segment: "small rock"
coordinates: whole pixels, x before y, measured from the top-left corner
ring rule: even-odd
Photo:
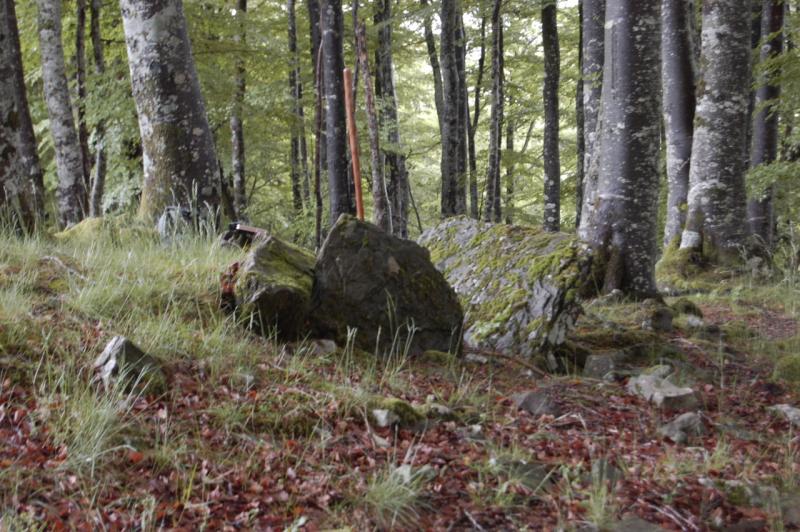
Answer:
[[[557,416],[561,415],[562,411],[561,407],[552,399],[553,390],[546,388],[542,388],[537,390],[524,392],[512,396],[512,399],[517,407],[535,416],[548,415]]]
[[[673,372],[673,368],[671,366],[664,364],[659,364],[649,368],[643,372],[644,374],[657,377],[661,379],[665,379],[670,376]]]
[[[647,299],[642,304],[645,315],[642,325],[643,329],[667,333],[673,331],[673,313],[671,309],[663,303],[654,299]]]
[[[605,379],[608,375],[613,373],[620,368],[622,358],[624,358],[624,353],[615,352],[609,353],[601,353],[589,355],[586,360],[583,371],[583,376],[587,378],[599,379],[600,380]]]
[[[97,379],[107,388],[113,384],[114,380],[122,377],[128,387],[136,387],[151,393],[160,393],[165,387],[165,375],[160,365],[156,359],[145,353],[132,342],[123,336],[115,336],[105,347],[101,354],[94,360],[93,367]]]
[[[160,239],[163,244],[172,244],[182,236],[191,231],[192,225],[192,213],[190,209],[186,207],[174,206],[167,206],[157,221],[156,228]]]
[[[642,375],[638,377],[632,378],[628,381],[627,388],[628,392],[634,394],[639,395],[659,407],[671,410],[692,410],[700,407],[700,401],[695,391],[690,388],[678,387],[666,380],[653,375]]]
[[[453,410],[446,406],[438,403],[428,403],[425,408],[425,413],[430,417],[437,418],[445,420],[455,420],[457,417],[453,411]]]
[[[318,339],[311,342],[311,350],[312,354],[318,356],[322,356],[332,354],[336,352],[338,348],[337,344],[333,340],[325,339]]]
[[[790,423],[795,426],[800,426],[800,409],[791,406],[787,404],[781,404],[769,408],[769,410],[779,412],[783,414]]]
[[[371,412],[371,416],[373,420],[378,427],[383,428],[389,427],[399,422],[400,420],[399,416],[393,412],[389,410],[385,409],[372,409]]]
[[[465,354],[464,360],[465,362],[483,365],[487,364],[489,361],[488,357],[472,353]]]
[[[702,436],[705,432],[705,427],[699,414],[692,412],[688,412],[678,416],[658,430],[658,433],[676,443],[681,444],[686,443],[691,436]]]
[[[700,317],[694,315],[690,315],[686,317],[686,325],[690,328],[695,329],[699,329],[705,327],[705,321]]]

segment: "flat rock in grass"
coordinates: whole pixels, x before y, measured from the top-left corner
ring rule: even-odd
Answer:
[[[527,412],[534,416],[548,415],[557,416],[562,414],[563,410],[553,398],[554,390],[547,388],[541,388],[539,389],[515,394],[512,399],[518,408]]]
[[[129,388],[137,388],[150,393],[159,393],[163,391],[166,385],[164,373],[158,361],[153,357],[145,353],[131,341],[122,336],[115,336],[105,347],[101,354],[96,358],[93,364],[96,379],[107,388],[118,382]]]
[[[410,351],[415,354],[430,350],[453,352],[458,347],[463,318],[463,313],[457,296],[444,277],[434,266],[427,250],[414,242],[387,234],[374,225],[343,214],[332,228],[320,250],[315,270],[312,320],[318,336],[335,338],[342,345],[350,328],[357,329],[355,345],[372,353],[378,343],[380,350],[386,351],[395,341],[396,348],[403,350],[406,339],[410,338]]]
[[[688,412],[678,416],[668,423],[659,428],[658,433],[662,436],[678,444],[684,444],[692,437],[702,436],[706,431],[701,416],[693,412]]]
[[[549,233],[540,228],[485,223],[463,217],[447,219],[421,236],[419,242],[430,250],[432,259],[456,291],[466,313],[465,346],[481,351],[493,351],[526,357],[543,354],[553,370],[561,369],[552,353],[564,342],[567,334],[582,311],[581,296],[595,295],[596,287],[592,275],[592,254],[575,236],[565,233]]]
[[[789,422],[792,425],[800,427],[800,409],[791,406],[787,404],[782,404],[770,407],[769,410],[782,414]]]
[[[692,410],[696,409],[701,405],[697,394],[693,389],[686,387],[679,387],[666,380],[654,375],[640,375],[640,376],[629,379],[627,386],[628,392],[642,397],[660,408],[671,410]]]
[[[270,235],[253,247],[240,267],[235,289],[239,321],[246,326],[263,335],[268,335],[275,331],[282,340],[295,340],[306,333],[314,276],[314,255],[308,251],[283,241]]]

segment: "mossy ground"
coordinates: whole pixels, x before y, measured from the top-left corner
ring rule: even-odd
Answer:
[[[292,527],[372,529],[399,507],[417,529],[465,528],[464,510],[486,529],[554,528],[602,514],[613,521],[622,509],[658,523],[657,506],[674,508],[704,527],[713,525],[702,504],[709,492],[699,480],[710,475],[771,485],[788,495],[800,485],[799,455],[788,424],[765,410],[773,403],[800,404],[800,397],[772,377],[776,360],[798,352],[797,320],[800,310],[797,285],[756,285],[740,277],[733,292],[689,296],[709,322],[728,332],[723,340],[699,341],[681,327],[666,335],[640,330],[635,303],[592,305],[570,340],[589,350],[643,348],[648,363],[667,356],[697,370],[686,377],[700,389],[711,426],[728,422],[760,438],[754,443],[714,430],[692,450],[666,444],[656,435],[663,416],[616,384],[584,381],[575,374],[542,380],[511,360],[495,359],[476,365],[445,353],[429,353],[414,359],[397,352],[384,359],[342,344],[334,354],[318,355],[309,341],[287,344],[248,333],[217,309],[219,273],[244,254],[219,248],[213,239],[189,239],[167,248],[148,237],[102,235],[88,240],[0,237],[0,467],[0,518],[5,528],[118,526],[122,528],[282,528]],[[169,387],[163,395],[109,395],[89,385],[88,367],[110,337],[124,334],[165,365]],[[537,417],[516,411],[510,396],[546,384],[565,414]],[[412,421],[427,417],[425,423],[382,429],[369,422],[369,409],[390,406]],[[629,472],[611,491],[587,474],[601,458]],[[715,515],[729,524],[741,519],[743,501],[720,500]],[[541,485],[529,486],[527,469],[515,465],[541,463],[557,473]],[[767,507],[746,512],[772,520],[781,518]],[[441,420],[431,414],[435,403],[454,413]],[[410,465],[413,481],[405,483],[403,465]],[[413,476],[427,465],[432,474]]]

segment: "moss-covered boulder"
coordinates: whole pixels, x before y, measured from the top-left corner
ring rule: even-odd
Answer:
[[[432,350],[456,352],[463,320],[463,314],[458,298],[443,276],[432,263],[428,251],[416,243],[389,235],[371,224],[344,214],[335,224],[321,248],[316,265],[314,295],[312,318],[316,334],[337,339],[343,346],[349,329],[357,329],[355,343],[359,347],[372,352],[377,344],[382,352],[393,345],[402,347],[408,339],[411,352],[416,353]]]
[[[574,236],[563,233],[548,233],[539,228],[484,223],[460,217],[446,220],[420,237],[420,243],[429,249],[434,262],[457,292],[466,314],[464,341],[468,346],[511,354],[531,356],[536,353],[548,353],[561,344],[582,310],[580,298],[595,292],[590,251]]]
[[[293,340],[306,334],[314,277],[314,255],[310,252],[274,237],[270,236],[251,249],[239,271],[235,292],[239,319],[249,327],[261,334],[269,334],[274,331],[284,340]]]

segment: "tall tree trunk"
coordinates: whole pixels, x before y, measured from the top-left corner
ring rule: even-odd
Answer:
[[[301,99],[299,58],[297,50],[297,37],[295,11],[295,0],[287,0],[288,26],[289,60],[289,86],[292,105],[291,122],[291,179],[293,204],[295,211],[301,211],[303,207],[302,182],[306,180],[302,173],[300,123],[302,111],[302,104]]]
[[[29,230],[33,228],[35,221],[31,204],[30,187],[25,178],[27,174],[21,152],[22,138],[19,116],[27,112],[21,108],[21,101],[18,95],[19,90],[16,73],[19,47],[8,43],[14,39],[12,24],[16,21],[8,6],[9,2],[5,1],[0,5],[1,14],[0,25],[0,213],[5,219],[8,215],[18,228]]]
[[[155,5],[149,0],[120,0],[134,100],[136,104],[142,142],[144,166],[144,181],[139,212],[144,219],[156,219],[168,205],[176,205],[190,208],[196,216],[215,215],[219,204],[219,174],[214,144],[194,63],[181,0],[163,0]]]
[[[778,133],[779,119],[777,105],[780,97],[779,72],[764,72],[760,78],[755,97],[755,107],[757,113],[753,119],[752,142],[750,157],[751,168],[764,164],[770,164],[777,159],[779,139]],[[782,54],[783,48],[784,1],[780,0],[763,0],[762,27],[761,33],[767,40],[761,48],[760,59],[763,64]],[[751,231],[768,250],[773,246],[774,236],[775,216],[773,206],[773,190],[770,186],[760,197],[751,198],[748,203],[748,218]]]
[[[408,238],[408,214],[409,192],[406,158],[401,141],[397,108],[397,99],[394,81],[394,67],[392,53],[392,28],[393,24],[391,7],[393,0],[379,0],[375,15],[376,24],[379,32],[376,71],[379,90],[378,95],[382,101],[380,106],[383,128],[386,132],[386,138],[381,147],[387,170],[386,179],[389,199],[391,203],[392,225],[394,234],[404,238]]]
[[[666,247],[680,236],[685,223],[686,206],[688,190],[695,108],[695,83],[692,17],[694,16],[694,0],[662,0],[662,82],[664,103],[663,110],[666,138],[666,164],[668,187],[667,212],[663,243]]]
[[[374,223],[389,234],[393,232],[392,224],[391,205],[389,199],[388,188],[384,179],[382,159],[380,148],[380,128],[376,108],[367,48],[366,29],[365,24],[361,23],[357,29],[357,52],[359,64],[363,75],[364,87],[368,125],[370,152],[370,159],[372,178],[372,187],[374,206]]]
[[[246,71],[242,52],[238,52],[235,67],[234,92],[230,122],[232,152],[231,156],[233,189],[233,203],[237,218],[241,220],[247,220],[247,212],[246,164],[245,143],[243,125],[243,110],[246,93]],[[234,41],[246,48],[247,0],[237,0],[236,8],[237,30]]]
[[[502,193],[501,182],[501,148],[503,128],[504,97],[503,74],[504,61],[502,16],[501,15],[501,0],[495,0],[492,15],[492,88],[488,171],[486,181],[486,205],[484,213],[484,221],[500,223],[502,214],[501,198]]]
[[[14,82],[14,93],[17,100],[17,108],[19,124],[20,141],[18,148],[22,168],[26,177],[25,187],[30,190],[30,207],[36,219],[43,220],[45,216],[45,192],[42,167],[39,158],[36,139],[30,114],[23,68],[18,26],[15,9],[14,0],[0,0],[4,9],[3,18],[6,22],[8,30],[7,47],[6,53],[10,53],[10,67]]]
[[[606,6],[606,0],[582,0],[582,67],[583,101],[585,146],[584,150],[582,200],[580,224],[592,217],[596,206],[596,196],[599,166],[599,150],[596,149],[600,123],[601,91],[602,93],[605,50],[604,29]]]
[[[514,150],[514,128],[515,124],[511,113],[508,113],[509,116],[506,122],[506,154],[509,159],[506,164],[506,190],[505,213],[505,224],[513,224],[515,182],[515,178],[514,173],[515,167],[513,159],[515,155]],[[509,108],[511,103],[509,100]]]
[[[744,181],[745,164],[744,160],[750,80],[750,19],[749,0],[729,0],[725,2],[704,2],[703,8],[701,56],[703,87],[697,106],[693,138],[687,218],[681,241],[681,248],[698,251],[719,262],[738,260],[741,247],[745,242],[747,231],[742,222],[746,215],[746,207]]]
[[[585,155],[585,126],[583,100],[584,98],[584,86],[582,80],[579,79],[576,85],[575,116],[576,114],[576,207],[575,214],[576,218],[575,225],[576,229],[579,228],[581,219],[581,210],[583,201],[584,169],[583,162]],[[579,24],[578,63],[580,73],[583,69],[583,16],[583,1],[578,3],[579,17]]]
[[[545,77],[543,87],[543,97],[545,116],[544,139],[544,148],[543,152],[545,176],[544,185],[544,215],[543,226],[546,231],[555,232],[560,231],[560,186],[561,176],[559,150],[559,99],[558,95],[560,80],[560,55],[558,35],[556,3],[549,1],[541,9],[542,33],[545,69]]]
[[[105,147],[105,122],[101,119],[95,127],[95,154],[94,175],[91,181],[92,185],[89,203],[90,216],[96,217],[103,215],[102,205],[107,167],[107,163]],[[90,12],[91,16],[90,23],[90,30],[93,52],[95,75],[102,76],[105,72],[104,46],[101,34],[100,23],[102,0],[91,0]]]
[[[474,219],[478,219],[480,207],[479,204],[476,149],[475,142],[475,136],[479,122],[481,103],[481,98],[485,61],[485,36],[486,16],[481,17],[481,36],[480,53],[478,61],[477,79],[474,91],[474,107],[472,120],[468,120],[468,140],[470,215]]]
[[[91,188],[91,156],[89,146],[89,134],[86,122],[85,112],[86,108],[86,52],[85,48],[86,36],[86,0],[76,0],[76,34],[75,38],[76,48],[75,54],[77,99],[75,103],[79,142],[80,146],[84,178],[84,186],[87,193]]]
[[[321,57],[320,53],[322,40],[321,27],[321,13],[319,0],[306,0],[306,4],[309,18],[309,31],[311,50],[311,57],[312,69],[315,82],[315,88],[318,96],[324,97],[324,81],[322,78],[321,67]],[[316,130],[315,133],[315,142],[319,143],[320,159],[320,164],[327,161],[327,155],[325,129],[324,126],[319,133],[321,138],[316,139]],[[325,110],[324,106],[320,107],[321,117],[316,116],[317,108],[315,105],[315,111],[314,124],[319,120],[324,124],[325,122],[324,114]],[[316,173],[322,173],[323,169],[314,167],[314,179],[317,179]],[[315,164],[317,164],[316,159],[316,154],[317,148],[315,145]],[[317,83],[318,75],[321,83]]]
[[[460,84],[456,59],[456,40],[459,26],[458,19],[458,0],[441,0],[441,29],[440,48],[443,92],[441,178],[441,213],[443,217],[449,217],[464,213],[459,210],[460,204],[458,200],[459,186],[459,152],[461,144],[458,136],[460,115],[463,109],[459,105]]]
[[[660,146],[660,3],[637,0],[608,0],[606,13],[605,54],[603,77],[601,135],[599,143],[600,168],[597,197],[602,199],[592,217],[582,219],[582,234],[605,262],[605,291],[619,289],[632,297],[648,297],[657,293],[654,269],[656,253],[656,218],[658,197]]]
[[[325,111],[330,215],[331,227],[342,214],[355,212],[350,192],[348,177],[347,143],[345,121],[343,72],[344,66],[342,37],[343,31],[343,20],[341,0],[321,0],[321,28],[323,55],[323,73],[326,103]]]
[[[467,210],[468,168],[468,126],[470,119],[466,73],[466,52],[467,48],[465,28],[463,22],[463,12],[461,0],[457,0],[457,21],[458,30],[455,49],[458,80],[458,100],[457,104],[460,111],[458,115],[458,137],[459,141],[458,160],[457,205],[457,209],[460,214],[465,214]]]
[[[424,31],[427,51],[430,64],[432,69],[434,81],[434,96],[435,104],[439,126],[441,136],[443,129],[444,103],[442,74],[439,59],[436,48],[435,37],[432,28],[432,18],[428,0],[420,0],[421,5],[424,7]]]
[[[86,211],[86,194],[80,145],[75,125],[66,73],[61,31],[61,0],[37,0],[39,36],[45,99],[47,106],[54,146],[58,180],[57,196],[58,200],[59,222],[62,227],[77,223],[83,218]]]

